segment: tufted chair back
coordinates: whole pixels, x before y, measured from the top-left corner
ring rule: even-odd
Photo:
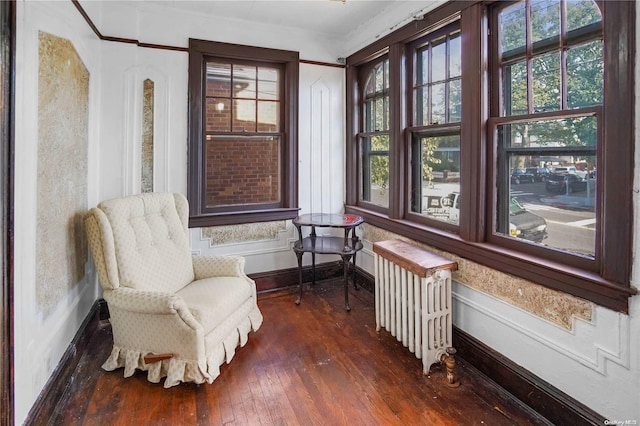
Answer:
[[[112,290],[121,286],[142,290],[151,290],[169,293],[174,293],[194,280],[194,274],[188,234],[188,202],[182,194],[160,193],[147,193],[134,196],[101,202],[96,208],[91,209],[85,218],[85,223],[92,251],[102,287],[106,290]]]

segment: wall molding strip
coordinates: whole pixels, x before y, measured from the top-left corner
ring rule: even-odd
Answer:
[[[101,33],[88,14],[78,0],[70,0],[95,34],[100,40],[105,41],[133,44],[139,47],[164,50],[184,52],[188,52],[188,47],[183,47],[175,46],[142,42],[136,39],[108,36]],[[340,68],[346,68],[346,65],[339,63],[331,63],[311,60],[299,59],[299,63]]]

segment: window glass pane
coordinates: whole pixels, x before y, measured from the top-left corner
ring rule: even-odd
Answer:
[[[364,201],[370,202],[383,207],[388,207],[389,162],[388,152],[389,148],[389,139],[388,135],[379,135],[363,139],[363,148],[362,152],[363,158],[363,188],[362,197]]]
[[[513,6],[504,9],[499,16],[500,40],[500,51],[503,53],[515,49],[524,49],[526,45],[526,12],[525,3],[521,2]]]
[[[212,62],[208,62],[206,65],[206,96],[229,97],[231,96],[231,65]]]
[[[279,114],[280,104],[279,102],[265,101],[258,101],[258,119],[257,132],[279,132]]]
[[[427,125],[429,122],[429,106],[428,87],[420,87],[414,91],[415,95],[414,94],[415,104],[414,110],[415,116],[415,125],[419,126],[422,125]]]
[[[233,68],[233,96],[237,98],[243,98],[256,99],[256,88],[257,68],[252,66],[234,65]]]
[[[431,115],[431,120],[430,124],[441,124],[446,122],[445,117],[446,106],[445,102],[446,96],[446,86],[445,82],[440,84],[435,84],[431,86],[431,106],[432,110]]]
[[[598,22],[602,19],[599,8],[593,0],[566,0],[567,16],[567,30],[570,31]]]
[[[383,62],[384,70],[384,88],[385,92],[388,90],[389,86],[389,62],[390,61],[386,60]]]
[[[547,39],[556,36],[560,34],[560,0],[532,0],[531,3],[532,37],[534,43],[538,41]]]
[[[558,110],[561,108],[560,63],[560,56],[559,52],[554,52],[537,57],[532,60],[533,86],[533,99],[535,112],[541,112]]]
[[[231,205],[245,205],[280,202],[280,148],[281,142],[279,137],[271,137],[214,136],[208,135],[206,143],[205,180],[205,200],[207,207],[215,207]]]
[[[428,76],[429,68],[429,51],[427,46],[422,49],[418,50],[416,56],[416,85],[420,85],[425,84],[429,82]]]
[[[449,78],[457,77],[461,76],[461,40],[460,33],[451,37],[449,46],[450,52]]]
[[[452,80],[449,84],[449,122],[452,123],[461,121],[461,80]]]
[[[385,134],[383,135],[373,136],[367,139],[370,141],[370,150],[378,152],[388,152],[389,148],[389,136]]]
[[[262,100],[279,100],[279,73],[277,69],[260,67],[258,69],[258,98]]]
[[[375,71],[375,92],[380,93],[385,89],[385,86],[384,71],[381,63],[375,67],[374,73]]]
[[[371,100],[365,102],[364,107],[365,132],[369,132],[373,131],[375,127],[374,114],[375,101]]]
[[[230,107],[231,103],[230,99],[210,98],[206,98],[206,131],[230,131],[231,125],[231,109]]]
[[[435,82],[444,80],[446,77],[447,60],[446,51],[446,44],[443,39],[440,43],[432,45],[432,59],[431,63],[432,67],[432,72],[430,81]]]
[[[252,100],[233,100],[233,125],[232,130],[235,132],[256,132],[256,102]]]
[[[375,100],[375,122],[374,131],[381,131],[385,130],[385,105],[384,98],[379,98]]]
[[[419,158],[411,162],[414,166],[412,184],[413,190],[412,211],[431,218],[457,224],[459,220],[460,168],[460,139],[459,135],[420,137],[415,140],[412,151],[418,154]]]
[[[597,122],[596,117],[580,117],[572,118],[501,125],[498,129],[501,141],[505,147],[522,148],[531,148],[540,147],[549,148],[582,147],[595,150],[597,139]]]
[[[596,105],[601,105],[603,101],[603,54],[602,41],[598,40],[567,50],[567,76],[568,108],[578,108]]]
[[[510,155],[507,159],[508,176],[500,179],[497,224],[496,232],[503,235],[573,253],[595,257],[596,218],[595,211],[596,180],[593,176],[595,172],[588,170],[587,161],[593,165],[596,157],[585,157],[574,154],[551,156],[534,151],[529,155]],[[576,166],[585,163],[585,170],[579,170]]]
[[[527,68],[525,62],[520,62],[504,67],[504,107],[505,109],[504,114],[505,116],[526,114],[528,110],[527,105]]]
[[[365,87],[365,97],[368,98],[372,96],[370,95],[373,95],[375,91],[375,78],[374,74],[371,74],[368,78]]]

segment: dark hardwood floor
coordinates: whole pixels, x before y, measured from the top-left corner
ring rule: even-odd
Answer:
[[[259,295],[259,304],[264,316],[264,324],[257,333],[251,333],[247,345],[238,349],[231,363],[222,367],[220,377],[211,385],[182,384],[169,389],[146,381],[146,373],[138,372],[131,378],[125,380],[122,369],[107,373],[99,368],[111,348],[111,329],[106,321],[92,339],[89,351],[82,357],[52,418],[35,420],[36,424],[61,425],[433,425],[536,425],[548,423],[458,358],[457,371],[462,385],[456,389],[446,386],[444,368],[436,364],[429,375],[423,376],[421,362],[386,331],[376,332],[373,296],[368,290],[350,291],[351,313],[343,308],[343,288],[340,281],[324,281],[306,290],[300,306],[295,306],[296,291],[292,289]]]

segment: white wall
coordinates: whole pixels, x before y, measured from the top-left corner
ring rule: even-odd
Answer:
[[[102,73],[101,136],[100,157],[101,161],[99,199],[107,199],[140,192],[140,155],[142,99],[142,81],[147,77],[155,82],[154,177],[155,190],[187,193],[187,110],[188,56],[187,52],[141,48],[131,44],[104,42],[102,48]],[[299,205],[302,211],[340,212],[344,206],[344,70],[335,67],[301,64],[299,92]],[[144,42],[186,48],[189,37],[299,51],[302,59],[335,62],[330,48],[336,41],[301,32],[295,35],[288,30],[262,25],[240,25],[236,22],[215,21],[192,13],[149,7],[133,9],[104,2],[102,10],[100,31],[106,35],[137,39]],[[202,239],[200,229],[191,229],[192,250],[202,254],[237,254],[247,257],[247,274],[289,268],[297,265],[291,246],[297,237],[291,223],[287,221],[285,229],[272,238],[232,244],[214,244],[208,239]]]
[[[38,239],[36,232],[37,203],[36,196],[38,153],[38,32],[42,31],[70,40],[90,74],[89,99],[89,170],[96,170],[99,166],[96,154],[99,143],[98,139],[101,62],[100,57],[101,44],[86,25],[71,2],[42,3],[17,1],[16,99],[15,170],[15,216],[14,289],[15,327],[14,331],[15,417],[17,425],[22,422],[97,298],[97,286],[95,282],[86,278],[70,291],[46,319],[38,309],[36,301],[36,246]],[[97,175],[90,175],[88,183],[88,205],[96,204]]]
[[[96,298],[96,283],[87,283],[63,301],[52,316],[43,322],[35,308],[35,190],[37,158],[37,31],[41,29],[72,40],[91,74],[90,119],[89,207],[104,199],[139,192],[142,80],[150,77],[155,83],[156,96],[155,145],[155,189],[186,193],[187,147],[187,53],[141,48],[128,44],[98,41],[70,2],[18,2],[16,159],[15,322],[16,424],[21,423]],[[632,297],[629,316],[597,307],[590,324],[578,321],[570,332],[484,294],[459,284],[455,288],[455,325],[596,411],[612,419],[640,419],[640,349],[637,337],[640,333],[640,297]],[[396,25],[380,22],[381,30],[345,43],[301,32],[296,34],[273,27],[240,25],[236,22],[210,21],[195,14],[180,14],[144,7],[139,12],[127,9],[117,2],[82,2],[104,35],[138,39],[144,42],[187,47],[188,37],[295,50],[305,59],[331,62],[356,50]],[[302,64],[300,70],[299,181],[301,211],[341,211],[344,198],[344,70],[337,68]],[[285,230],[272,239],[211,247],[197,229],[191,231],[193,249],[204,254],[245,254],[249,273],[294,267],[297,261],[290,248],[296,236],[289,222]],[[370,244],[357,263],[367,271],[373,273]],[[640,261],[635,259],[633,284],[638,286]]]

